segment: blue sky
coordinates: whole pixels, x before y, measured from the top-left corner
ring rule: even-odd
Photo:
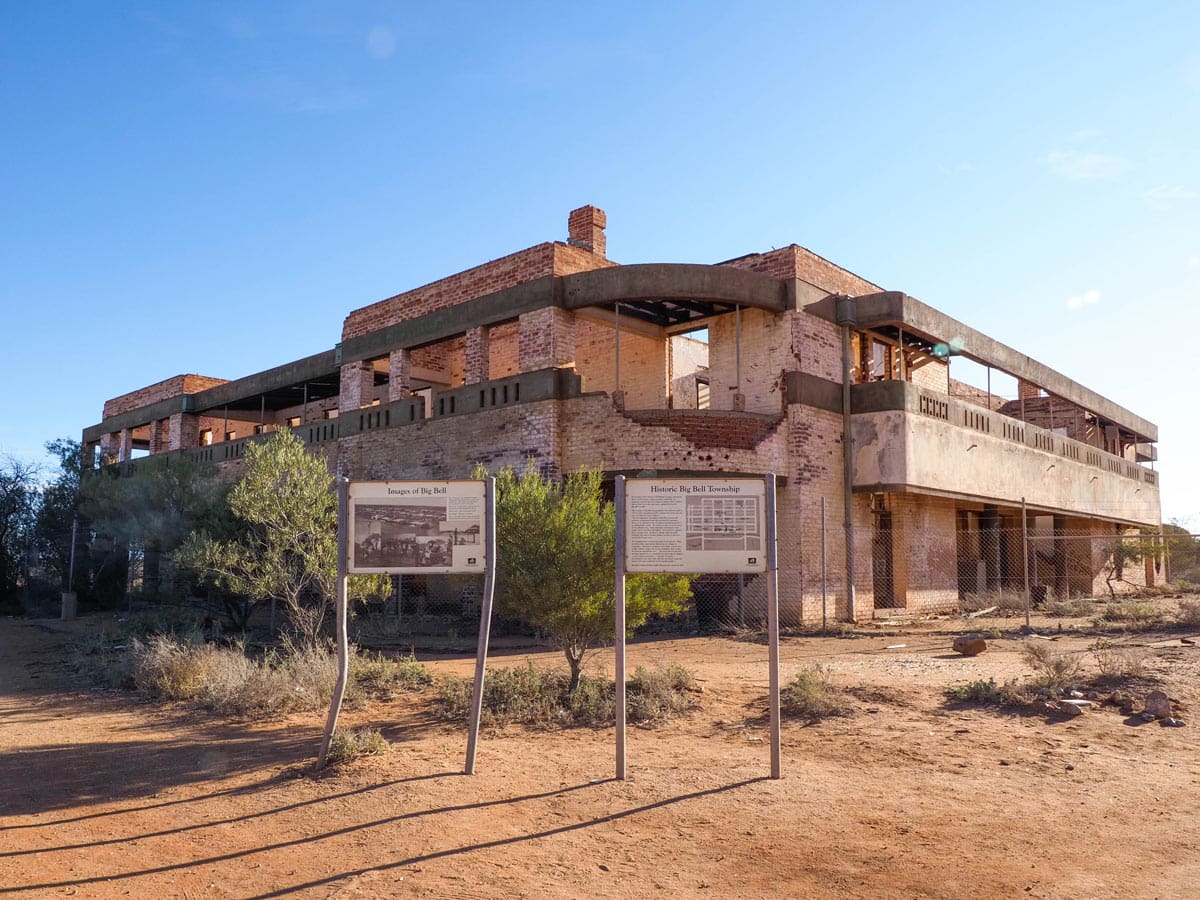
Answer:
[[[608,255],[620,261],[715,261],[795,241],[890,289],[906,291],[1050,365],[1159,424],[1164,516],[1200,521],[1195,383],[1200,377],[1200,3],[695,3],[678,4],[124,3],[5,4],[0,20],[1,301],[4,308],[0,452],[36,458],[44,441],[98,422],[104,399],[182,371],[236,378],[334,345],[348,310],[539,241],[565,238],[565,212],[587,202],[608,210]]]

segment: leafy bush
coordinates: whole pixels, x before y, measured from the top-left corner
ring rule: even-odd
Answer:
[[[803,719],[812,722],[832,717],[849,716],[853,711],[853,705],[841,690],[831,684],[824,669],[818,665],[798,671],[791,681],[781,691],[781,712],[786,716]]]
[[[1022,658],[1034,671],[1034,685],[1056,691],[1060,691],[1070,686],[1079,676],[1081,669],[1080,660],[1076,657],[1058,650],[1048,643],[1037,640],[1031,640],[1024,643],[1021,650]]]
[[[380,755],[389,751],[391,746],[378,730],[373,728],[362,728],[337,731],[330,742],[327,758],[328,764],[344,764],[364,756]]]
[[[615,719],[615,688],[611,680],[582,674],[575,690],[570,690],[570,675],[557,670],[539,668],[528,662],[526,666],[490,669],[485,682],[481,721],[486,726],[517,724],[538,728],[581,726],[606,726]],[[693,675],[682,667],[673,665],[649,669],[639,666],[627,683],[627,721],[634,724],[662,721],[692,709]],[[462,721],[469,717],[473,686],[469,679],[446,677],[438,681],[435,705],[442,718]]]

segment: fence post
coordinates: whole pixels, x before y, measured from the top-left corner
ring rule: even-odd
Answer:
[[[826,499],[822,495],[820,506],[821,555],[822,634],[827,634],[827,567],[826,544]]]
[[[1030,617],[1031,595],[1029,565],[1029,549],[1027,527],[1027,512],[1026,499],[1022,497],[1021,505],[1022,519],[1022,539],[1024,582],[1025,616],[1025,629],[1027,633],[1031,631]]]

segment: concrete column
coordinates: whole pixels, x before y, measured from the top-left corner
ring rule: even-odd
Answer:
[[[89,471],[95,468],[97,444],[96,442],[86,442],[81,445],[80,462],[81,468],[85,471]]]
[[[339,409],[343,412],[356,411],[369,404],[373,398],[374,384],[374,373],[369,361],[356,361],[341,366]]]
[[[519,371],[526,372],[553,367],[573,367],[575,363],[576,339],[575,316],[573,312],[553,307],[545,307],[519,316]]]
[[[489,370],[489,342],[490,330],[487,325],[467,330],[465,337],[465,384],[475,384],[488,381],[490,377]]]
[[[410,396],[412,392],[411,371],[412,366],[410,349],[405,348],[394,350],[389,354],[389,375],[388,398],[389,402],[404,399]]]
[[[119,438],[118,462],[126,462],[132,459],[132,430],[128,428],[120,430]]]
[[[177,413],[170,416],[168,427],[168,450],[192,449],[198,446],[199,418],[193,414]]]

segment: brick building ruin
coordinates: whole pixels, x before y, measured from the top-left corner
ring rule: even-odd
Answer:
[[[1069,378],[903,293],[883,289],[795,244],[715,264],[617,264],[606,257],[604,211],[588,205],[569,213],[567,242],[546,242],[349,312],[338,344],[328,351],[234,380],[183,374],[107,401],[101,422],[83,431],[85,461],[131,468],[186,455],[236,475],[247,443],[289,427],[334,468],[357,480],[462,478],[475,464],[524,466],[530,458],[555,475],[587,466],[627,475],[778,474],[780,595],[783,618],[795,622],[821,619],[821,505],[826,509],[825,546],[830,617],[861,618],[894,610],[929,610],[956,605],[963,594],[1020,585],[1026,564],[1058,595],[1102,591],[1105,537],[1161,525],[1155,458],[1156,426]],[[1007,402],[949,377],[959,355],[1016,378],[1020,397]],[[1023,561],[1019,541],[1023,499],[1033,546]],[[1148,558],[1139,579],[1154,581],[1154,562]],[[854,597],[847,587],[847,556],[853,560]]]

